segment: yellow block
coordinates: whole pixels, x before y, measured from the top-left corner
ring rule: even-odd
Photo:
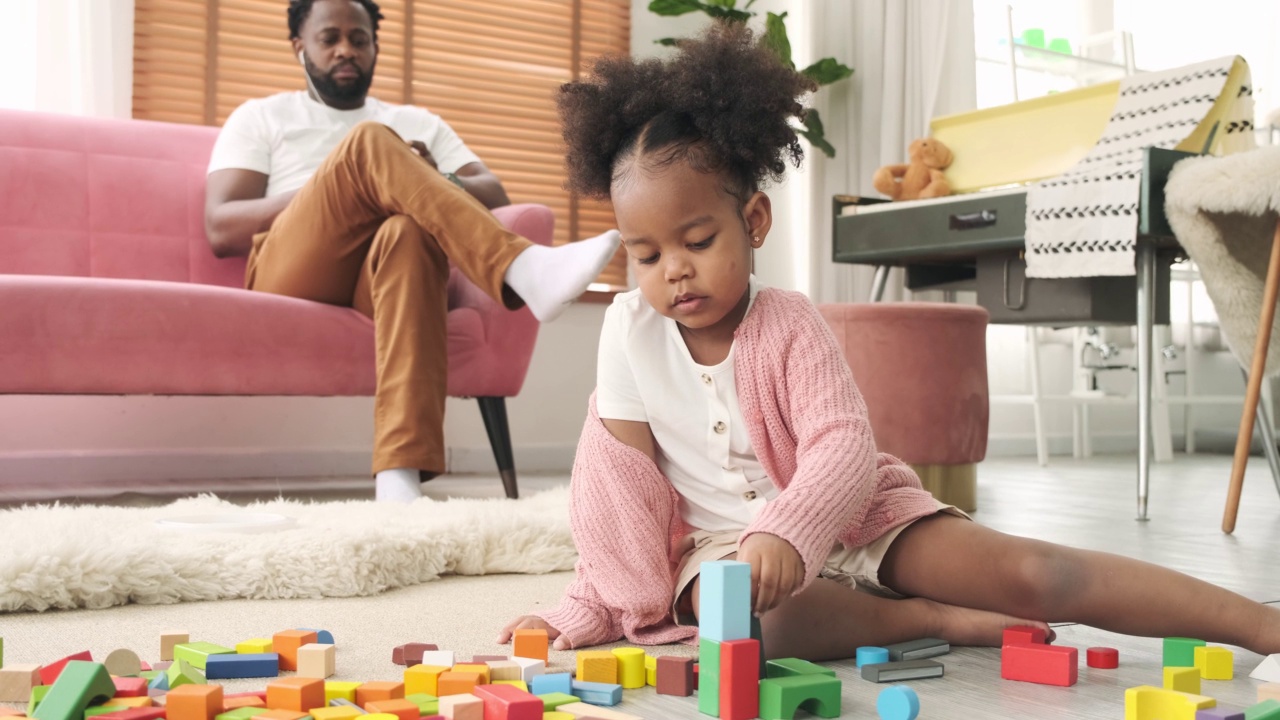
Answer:
[[[1217,647],[1201,646],[1194,648],[1195,653],[1194,657],[1195,667],[1199,669],[1202,679],[1213,680],[1233,680],[1233,652],[1227,648]]]
[[[1197,710],[1216,707],[1215,698],[1161,689],[1150,686],[1140,686],[1125,690],[1125,720],[1194,720]]]
[[[314,720],[353,720],[358,717],[361,717],[368,714],[362,712],[359,708],[345,705],[339,705],[312,709],[309,713]]]
[[[581,651],[576,654],[577,666],[577,679],[581,681],[614,684],[618,684],[618,658],[611,651]]]
[[[1164,667],[1163,672],[1163,689],[1192,694],[1199,694],[1201,690],[1201,678],[1199,669],[1195,668],[1171,667]]]
[[[149,707],[153,706],[152,698],[148,696],[140,697],[115,697],[103,703],[104,706],[134,708]]]
[[[542,720],[576,720],[576,716],[569,713],[554,711],[544,712],[542,716]]]
[[[234,648],[237,654],[256,654],[269,653],[273,652],[273,644],[271,639],[267,638],[256,638],[237,643]]]
[[[646,683],[645,654],[642,649],[631,647],[612,649],[612,653],[617,659],[619,682],[623,689],[635,689],[644,687]]]
[[[657,658],[647,654],[645,656],[646,684],[650,686],[656,686],[656,672],[657,666],[656,664]]]
[[[490,683],[496,685],[500,684],[513,686],[525,692],[528,692],[528,686],[526,682],[522,680],[497,680]]]
[[[359,682],[333,681],[335,682],[324,682],[326,703],[330,703],[336,699],[343,699],[355,703],[356,689],[363,683]]]
[[[438,678],[441,673],[449,671],[449,667],[419,664],[406,669],[404,675],[405,695],[426,694],[434,696],[438,695]]]
[[[479,684],[490,684],[491,680],[490,668],[485,664],[458,664],[453,666],[452,672],[469,672],[478,673],[482,676]]]

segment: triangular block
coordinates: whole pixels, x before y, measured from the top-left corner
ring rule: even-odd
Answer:
[[[1280,683],[1280,654],[1273,654],[1264,659],[1250,674],[1251,678],[1270,683]]]

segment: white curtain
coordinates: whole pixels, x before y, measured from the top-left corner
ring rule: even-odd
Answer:
[[[976,103],[973,0],[814,0],[811,26],[814,58],[833,56],[855,69],[851,79],[822,89],[814,99],[829,139],[838,151],[834,160],[810,151],[812,184],[811,295],[815,302],[841,302],[866,301],[871,285],[872,268],[832,262],[832,196],[836,194],[876,196],[870,178],[881,165],[905,162],[907,145],[914,139],[928,134],[931,117],[974,109]],[[897,272],[892,275],[886,300],[903,296]]]

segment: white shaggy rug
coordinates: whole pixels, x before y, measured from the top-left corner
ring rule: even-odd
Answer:
[[[0,611],[42,611],[47,609],[100,608],[131,603],[158,604],[237,598],[261,599],[365,596],[438,579],[443,574],[543,573],[572,569],[576,556],[568,521],[568,488],[555,488],[524,499],[421,499],[409,505],[357,501],[309,503],[283,499],[240,507],[208,495],[151,508],[44,505],[0,511],[3,547],[0,557]],[[166,528],[157,520],[213,514],[269,514],[284,515],[296,521],[291,527],[263,533],[199,532]]]

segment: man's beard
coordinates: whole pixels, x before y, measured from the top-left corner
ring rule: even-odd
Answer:
[[[334,67],[329,74],[322,73],[308,58],[306,62],[306,70],[317,93],[330,99],[342,102],[364,98],[367,94],[372,82],[376,61],[367,74],[353,63],[344,63],[356,71],[357,75],[356,80],[346,83],[339,83],[333,79],[332,74],[344,65],[342,64]]]

